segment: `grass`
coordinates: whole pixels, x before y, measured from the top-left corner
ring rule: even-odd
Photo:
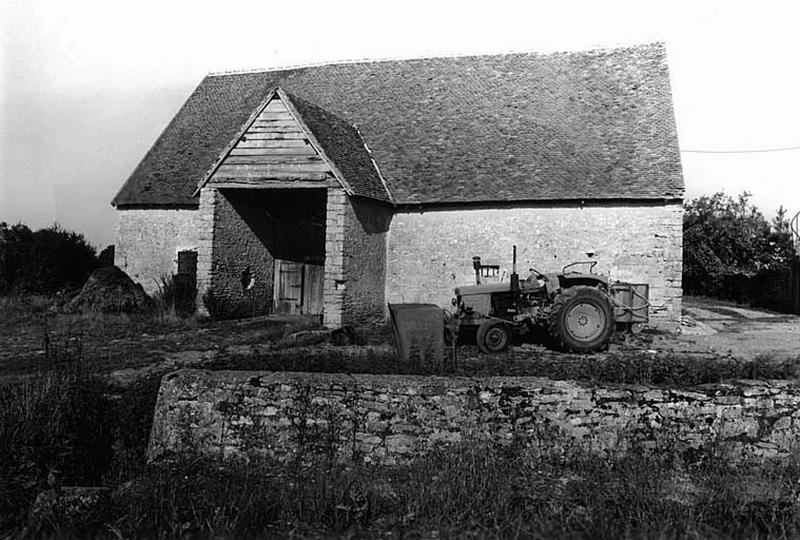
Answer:
[[[800,465],[791,462],[736,466],[712,459],[687,461],[667,448],[659,455],[633,451],[618,460],[587,454],[544,433],[529,444],[498,445],[474,442],[438,450],[412,463],[397,467],[319,462],[286,465],[265,461],[226,463],[203,459],[147,465],[145,452],[159,380],[158,373],[120,389],[100,375],[122,359],[117,350],[125,347],[129,356],[152,350],[155,355],[191,347],[217,347],[222,351],[244,339],[259,340],[252,352],[220,353],[212,368],[379,373],[407,373],[415,371],[401,364],[390,346],[341,347],[298,340],[281,339],[286,333],[314,326],[277,323],[265,328],[264,321],[230,321],[221,323],[125,316],[63,316],[50,313],[51,299],[0,299],[0,328],[6,348],[3,369],[16,365],[26,377],[0,381],[0,538],[26,534],[31,537],[144,537],[187,538],[379,536],[460,538],[464,536],[510,538],[719,538],[742,537],[787,538],[800,536]],[[474,347],[462,346],[455,370],[456,375],[527,375],[601,383],[642,383],[678,386],[701,384],[728,378],[796,378],[800,360],[739,362],[729,358],[619,351],[590,356],[559,355],[545,351],[519,351],[489,358],[478,354]],[[105,485],[113,488],[112,502],[89,522],[55,522],[40,530],[25,530],[26,516],[37,494],[52,485]]]
[[[151,313],[137,314],[62,313],[54,309],[60,303],[56,298],[22,295],[10,297],[0,297],[0,378],[34,373],[47,367],[50,361],[46,353],[46,341],[63,341],[80,336],[83,347],[83,360],[87,370],[101,374],[124,368],[139,368],[159,363],[166,354],[190,350],[217,350],[249,343],[270,343],[289,332],[320,327],[314,321],[305,319],[298,320],[260,319],[216,321],[194,317],[183,318],[175,315],[169,303]]]
[[[734,468],[718,461],[687,466],[669,452],[656,457],[634,453],[615,460],[552,447],[543,439],[537,448],[474,443],[440,450],[401,468],[350,464],[330,465],[321,462],[289,467],[272,462],[224,463],[208,459],[155,464],[141,468],[137,476],[117,490],[103,520],[78,531],[65,527],[55,530],[61,537],[71,533],[155,538],[324,537],[372,538],[383,535],[402,537],[486,538],[791,538],[800,534],[800,517],[797,499],[800,470],[793,464],[771,465],[759,468]],[[769,497],[754,498],[749,484],[756,478],[774,487]]]
[[[566,355],[543,350],[537,351],[515,351],[494,355],[481,355],[475,346],[459,346],[459,358],[454,368],[445,370],[411,366],[401,362],[392,346],[368,346],[338,347],[328,344],[310,346],[289,347],[250,351],[246,353],[221,355],[206,367],[210,369],[227,369],[340,373],[396,374],[443,374],[474,377],[487,376],[521,376],[544,377],[556,380],[575,380],[590,384],[639,384],[682,387],[716,383],[733,379],[797,379],[800,375],[800,355],[794,359],[776,360],[767,355],[751,360],[741,360],[731,357],[670,353],[650,353],[641,350],[619,351],[593,355]]]

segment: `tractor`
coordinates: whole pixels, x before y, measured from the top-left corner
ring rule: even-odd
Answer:
[[[596,261],[576,262],[563,267],[561,273],[543,274],[533,269],[527,279],[520,281],[516,268],[516,247],[514,245],[512,271],[508,282],[481,284],[481,271],[488,267],[481,264],[480,256],[472,258],[476,274],[476,285],[456,287],[453,302],[458,331],[464,328],[476,328],[476,343],[482,351],[488,353],[501,352],[508,347],[514,334],[524,335],[539,329],[545,330],[558,349],[576,353],[591,353],[605,348],[617,325],[640,326],[648,321],[648,285],[614,282],[605,276],[593,273]],[[588,271],[580,272],[573,269],[581,265],[588,265]]]

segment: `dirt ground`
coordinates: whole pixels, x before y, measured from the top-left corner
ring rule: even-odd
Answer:
[[[797,358],[800,354],[800,317],[758,309],[744,307],[711,299],[696,297],[685,297],[683,304],[683,321],[680,334],[676,336],[663,337],[654,342],[654,346],[677,352],[683,351],[721,354],[749,360],[767,356],[777,359]]]
[[[226,355],[256,356],[266,350],[319,343],[314,334],[320,328],[313,320],[282,317],[262,317],[237,321],[208,322],[204,323],[137,319],[122,316],[85,317],[70,315],[31,317],[0,329],[0,378],[35,372],[56,357],[80,355],[92,371],[111,375],[123,382],[149,374],[162,373],[183,367],[203,367]],[[773,362],[800,358],[800,317],[743,307],[710,299],[686,297],[680,334],[649,333],[643,338],[635,336],[615,336],[608,351],[614,354],[680,354],[748,360],[768,359]],[[569,357],[549,350],[537,342],[514,346],[508,355],[519,361],[529,360],[569,361]],[[482,356],[474,346],[466,345],[459,353],[460,357],[479,361]],[[391,339],[387,337],[385,344],[379,347],[383,356],[391,353]],[[313,351],[318,355],[326,351]]]

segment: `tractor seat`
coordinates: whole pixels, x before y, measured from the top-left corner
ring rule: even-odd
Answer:
[[[530,275],[528,278],[520,282],[520,288],[527,290],[538,290],[543,288],[546,286],[546,282],[544,280],[540,279],[533,275]]]

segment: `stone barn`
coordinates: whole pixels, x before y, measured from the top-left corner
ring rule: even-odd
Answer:
[[[627,48],[548,54],[516,54],[336,64],[271,71],[211,74],[200,83],[112,201],[119,214],[115,264],[152,292],[163,277],[178,273],[196,276],[201,308],[245,309],[249,312],[320,315],[326,325],[373,325],[385,320],[388,302],[431,302],[448,307],[455,285],[474,283],[473,255],[509,268],[513,244],[518,246],[520,268],[552,272],[573,261],[597,260],[596,270],[615,279],[650,284],[651,322],[669,327],[679,321],[681,296],[683,182],[664,46],[652,44]]]

